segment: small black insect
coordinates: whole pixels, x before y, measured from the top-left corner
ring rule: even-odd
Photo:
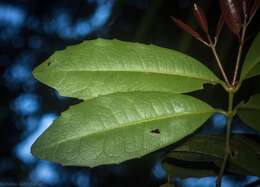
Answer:
[[[160,134],[160,129],[154,129],[150,131],[151,133]]]
[[[237,158],[239,153],[237,152],[239,151],[234,150],[232,151],[231,152],[231,157],[233,158]]]
[[[51,62],[48,62],[47,64],[48,66],[51,65]]]

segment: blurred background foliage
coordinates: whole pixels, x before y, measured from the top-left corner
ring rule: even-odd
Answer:
[[[133,41],[145,43],[152,43],[164,47],[176,49],[195,57],[213,70],[216,74],[220,75],[209,50],[191,37],[177,28],[171,20],[170,15],[184,20],[199,30],[192,15],[192,0],[65,0],[61,1],[55,0],[0,0],[0,186],[8,186],[8,183],[16,185],[25,183],[25,186],[77,186],[82,187],[111,186],[116,187],[151,186],[158,186],[167,180],[167,175],[162,169],[160,162],[164,154],[169,148],[162,150],[139,159],[128,161],[118,165],[102,166],[95,168],[71,167],[64,167],[47,161],[39,160],[31,155],[30,148],[35,139],[46,129],[59,114],[71,105],[80,101],[62,97],[52,89],[45,86],[36,81],[32,75],[32,69],[48,57],[56,50],[63,50],[66,46],[78,43],[86,39],[91,39],[99,37],[106,38],[115,38],[128,41]],[[228,73],[233,65],[237,42],[234,36],[225,28],[221,35],[219,49]],[[201,91],[192,93],[215,106],[222,108],[226,107],[226,94],[219,86],[215,87],[205,85],[207,92]],[[202,1],[197,2],[206,12],[209,22],[210,31],[214,33],[219,15],[218,1]],[[223,186],[259,186],[259,178],[252,176],[225,176]],[[216,113],[198,133],[223,133],[226,118]],[[214,186],[215,177],[206,177],[199,179],[191,178],[183,180],[175,178],[177,186],[201,187],[206,186]],[[259,93],[260,89],[259,84],[260,78],[256,77],[244,83],[236,101],[237,103],[243,98],[247,98],[254,93]],[[241,121],[235,119],[233,133],[247,133],[255,139],[259,139],[259,134],[243,125]],[[259,12],[248,30],[247,50],[250,43],[259,29]]]

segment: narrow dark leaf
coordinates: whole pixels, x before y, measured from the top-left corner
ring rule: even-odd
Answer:
[[[176,23],[176,25],[186,32],[192,35],[193,37],[201,39],[200,35],[195,31],[188,25],[180,20],[172,16],[171,15],[171,19]]]
[[[196,4],[194,2],[194,10],[193,12],[196,19],[200,26],[206,34],[207,32],[208,34],[208,23],[204,12],[202,8],[201,8]]]
[[[238,0],[220,0],[220,7],[222,12],[223,18],[225,22],[230,30],[232,32],[239,37],[240,36],[240,32],[242,24],[241,17],[241,11],[240,2],[239,4]]]

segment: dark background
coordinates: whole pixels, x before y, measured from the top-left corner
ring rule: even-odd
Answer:
[[[187,0],[63,0],[0,0],[0,186],[84,186],[89,187],[104,186],[123,187],[127,186],[146,187],[158,186],[166,181],[166,174],[160,166],[161,159],[166,150],[159,151],[139,159],[128,161],[118,165],[96,167],[92,169],[80,167],[64,167],[47,161],[39,160],[30,154],[30,147],[35,140],[51,123],[56,117],[70,105],[79,101],[61,97],[52,89],[36,81],[31,74],[33,68],[42,62],[56,50],[64,49],[68,45],[76,44],[86,39],[93,39],[98,37],[107,38],[115,38],[123,40],[154,44],[164,47],[176,49],[195,57],[209,67],[220,77],[220,74],[209,50],[197,41],[176,27],[170,18],[171,15],[183,19],[199,31],[192,14],[192,1]],[[234,61],[237,43],[236,39],[225,27],[220,38],[219,50],[228,73],[230,76]],[[216,107],[225,108],[226,98],[225,92],[219,87],[206,86],[206,91],[192,93]],[[214,0],[210,1],[197,1],[205,10],[209,21],[210,31],[214,34],[219,14],[218,1]],[[241,90],[236,99],[236,103],[243,99],[247,100],[250,95],[260,91],[259,84],[260,78],[256,77],[244,83]],[[219,114],[213,116],[199,132],[208,132],[220,133],[224,131],[225,118]],[[214,177],[181,180],[176,178],[178,186],[200,187],[207,186],[214,186]],[[260,179],[252,176],[242,177],[230,177],[224,177],[224,187],[233,186],[245,186]],[[259,29],[259,12],[249,29],[246,50]],[[241,121],[235,119],[233,133],[249,133],[259,138],[259,134],[243,126]]]

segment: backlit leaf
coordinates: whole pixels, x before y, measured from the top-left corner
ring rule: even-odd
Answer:
[[[103,95],[119,92],[144,91],[157,91],[175,93],[184,93],[204,88],[202,84],[209,83],[216,84],[221,82],[208,68],[194,59],[182,53],[173,50],[167,49],[152,45],[148,45],[114,40],[97,39],[97,40],[86,41],[77,45],[69,47],[62,51],[55,52],[52,56],[34,70],[34,76],[40,81],[58,90],[61,95],[83,99],[88,99]]]
[[[113,164],[122,162],[130,159],[137,158],[171,144],[190,134],[200,127],[215,111],[212,107],[201,101],[190,96],[178,94],[151,92],[134,92],[130,93],[121,93],[102,96],[89,100],[73,106],[62,114],[40,137],[32,147],[32,153],[42,159],[50,160],[65,165],[88,166],[92,167],[103,164]]]

